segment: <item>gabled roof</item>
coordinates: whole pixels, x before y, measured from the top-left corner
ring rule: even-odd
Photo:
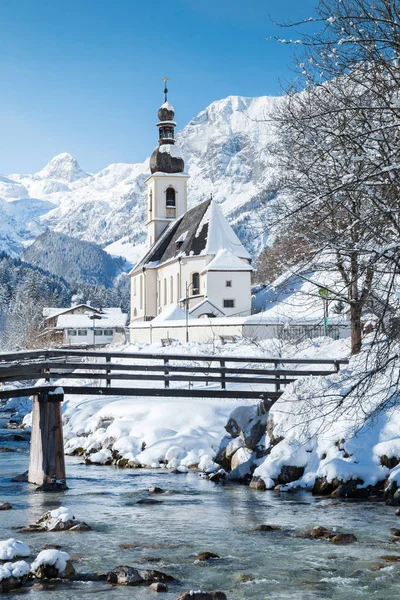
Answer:
[[[235,255],[229,250],[222,248],[217,252],[215,256],[211,261],[202,271],[202,273],[209,271],[252,271],[253,267],[247,262]]]
[[[55,329],[76,328],[113,328],[117,327],[121,328],[125,327],[127,321],[128,315],[122,312],[120,308],[105,308],[99,315],[101,318],[92,319],[90,314],[63,314],[58,316]]]
[[[143,267],[154,268],[162,264],[180,257],[216,255],[220,249],[225,248],[237,257],[250,260],[250,255],[244,247],[215,202],[211,200],[207,200],[188,211],[181,217],[172,222],[160,236],[132,271],[133,274],[141,271]]]
[[[73,305],[67,308],[63,308],[47,307],[43,308],[43,314],[44,320],[55,317],[59,315],[70,313],[79,308],[84,308],[88,310],[93,312],[100,313],[100,310],[93,307],[87,304],[83,303],[79,304]]]

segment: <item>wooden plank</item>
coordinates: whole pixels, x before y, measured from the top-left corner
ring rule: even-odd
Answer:
[[[59,355],[70,356],[103,357],[109,356],[113,358],[130,358],[146,360],[162,360],[165,358],[169,360],[217,362],[224,358],[228,362],[265,363],[272,364],[278,360],[284,364],[335,364],[336,362],[340,364],[348,364],[349,359],[305,359],[274,357],[263,358],[259,357],[245,357],[229,356],[207,355],[190,355],[168,354],[146,353],[133,353],[101,351],[93,350],[53,349],[48,351],[50,357],[55,357]]]
[[[66,368],[72,370],[104,370],[108,372],[113,370],[119,372],[136,371],[165,372],[165,366],[161,365],[123,365],[116,363],[67,363],[59,362],[53,363],[45,362],[31,365],[25,365],[10,368],[0,367],[0,381],[7,380],[8,375],[12,376],[26,373],[28,368],[30,368],[29,372],[33,372],[31,368],[33,366],[38,373],[43,373],[44,369],[50,368],[50,374],[58,369]],[[228,374],[254,374],[290,376],[307,376],[312,375],[316,376],[333,374],[338,371],[286,369],[241,368],[233,367],[213,367],[181,366],[168,364],[168,372],[179,372],[221,374],[221,372]]]
[[[145,397],[176,397],[217,398],[258,399],[269,398],[276,399],[280,397],[282,392],[278,393],[271,391],[260,392],[260,391],[237,390],[203,389],[171,389],[127,388],[123,387],[111,388],[96,386],[91,387],[83,386],[61,386],[65,394],[121,396],[130,397],[140,396]],[[0,390],[0,398],[31,396],[40,392],[53,391],[60,386],[39,387],[32,387],[20,388],[13,390]],[[48,402],[51,402],[50,397]]]
[[[248,383],[257,384],[275,385],[278,379],[259,376],[257,377],[235,376],[227,375],[223,374],[223,380],[219,377],[212,377],[208,375],[180,375],[182,374],[169,375],[161,374],[157,375],[145,373],[146,374],[116,373],[108,373],[107,379],[114,381],[161,381],[166,383],[167,388],[170,382],[214,382],[222,386],[223,382],[242,384]],[[61,372],[59,373],[52,373],[52,379],[73,379],[102,380],[106,379],[106,374],[102,373],[65,373]],[[26,375],[17,377],[16,379],[29,381],[35,379],[34,374],[27,373]],[[296,379],[287,379],[286,382],[289,383],[296,381]],[[42,379],[42,375],[38,375],[36,379]]]

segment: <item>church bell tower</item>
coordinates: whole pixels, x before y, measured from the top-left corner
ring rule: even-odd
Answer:
[[[168,78],[164,78],[165,85],[164,90],[164,102],[158,111],[158,120],[159,140],[157,148],[153,152],[150,159],[151,176],[146,180],[147,190],[148,217],[147,221],[148,235],[148,246],[152,246],[171,221],[183,215],[187,209],[187,182],[190,176],[184,172],[184,161],[179,148],[175,142],[175,132],[174,109],[167,99],[168,90],[166,84]]]

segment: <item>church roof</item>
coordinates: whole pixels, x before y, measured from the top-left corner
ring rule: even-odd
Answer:
[[[211,200],[207,200],[188,211],[181,217],[171,223],[135,267],[133,273],[140,271],[144,267],[155,267],[180,257],[216,255],[220,249],[224,248],[232,253],[236,257],[244,259],[251,259],[249,254],[238,238],[215,202]]]
[[[232,251],[222,247],[208,265],[203,269],[202,273],[209,271],[252,271],[253,267],[247,262],[235,255]]]

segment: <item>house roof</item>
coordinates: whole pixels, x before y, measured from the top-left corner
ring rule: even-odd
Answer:
[[[250,255],[244,247],[215,202],[211,200],[207,200],[188,211],[182,216],[171,223],[135,267],[131,274],[141,271],[143,267],[154,268],[180,257],[201,256],[216,254],[221,248],[225,248],[237,257],[250,260]]]
[[[74,305],[67,308],[47,307],[43,308],[43,313],[44,320],[55,317],[59,315],[66,314],[75,310],[79,308],[84,308],[92,312],[100,313],[100,310],[93,307],[87,304],[84,303],[80,304]]]
[[[211,261],[202,271],[202,273],[209,271],[252,271],[253,267],[247,262],[243,260],[234,254],[229,249],[223,248],[217,251],[215,257]]]
[[[104,308],[101,313],[97,310],[89,312],[89,311],[84,314],[78,314],[64,313],[58,315],[55,329],[76,328],[90,328],[94,326],[97,328],[106,328],[125,327],[127,321],[128,315],[122,312],[119,307]],[[97,319],[91,319],[91,317],[95,311],[101,318]]]

